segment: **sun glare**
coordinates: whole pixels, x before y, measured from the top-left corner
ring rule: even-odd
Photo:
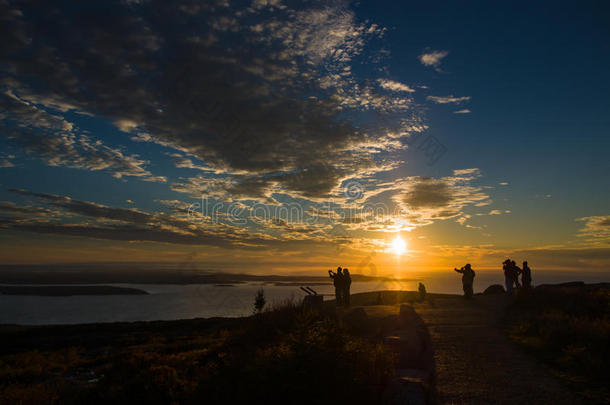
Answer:
[[[397,236],[392,242],[392,248],[393,252],[397,255],[401,255],[405,253],[406,253],[406,242],[399,236]]]

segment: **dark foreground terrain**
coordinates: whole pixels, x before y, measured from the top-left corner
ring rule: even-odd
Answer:
[[[503,294],[476,295],[470,302],[454,295],[429,294],[423,301],[413,292],[388,291],[353,295],[352,310],[336,309],[331,301],[318,310],[309,310],[292,301],[247,318],[26,327],[5,325],[0,327],[0,403],[12,404],[149,403],[155,404],[224,403],[379,403],[388,401],[388,388],[397,381],[418,389],[418,381],[426,381],[424,394],[406,392],[413,403],[609,403],[607,365],[610,361],[607,344],[610,340],[609,291],[607,286],[573,286],[542,287],[510,297]],[[432,379],[421,375],[426,365],[410,363],[408,349],[416,346],[427,350],[431,347]],[[407,321],[400,321],[405,311]]]
[[[343,403],[377,403],[393,370],[391,354],[380,345],[374,331],[357,333],[337,318],[334,311],[310,311],[290,302],[280,307],[248,318],[228,319],[201,319],[177,321],[34,327],[2,326],[0,333],[0,402],[6,404],[52,404],[57,403],[94,404],[247,403]]]

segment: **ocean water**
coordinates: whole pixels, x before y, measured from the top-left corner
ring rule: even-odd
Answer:
[[[258,289],[263,288],[268,302],[271,305],[290,299],[300,300],[305,294],[296,286],[277,286],[272,284],[244,283],[230,287],[207,284],[178,285],[166,284],[106,284],[125,287],[132,287],[147,291],[150,295],[71,296],[64,297],[20,296],[0,295],[0,324],[17,324],[28,325],[93,323],[100,322],[168,320],[185,319],[201,317],[232,317],[251,315],[255,294]],[[458,294],[462,293],[460,275],[453,272],[419,274],[413,273],[412,281],[388,281],[354,282],[351,289],[352,293],[382,290],[416,290],[419,280],[425,284],[428,292]],[[601,273],[539,271],[534,273],[534,284],[553,283],[572,281],[583,281],[589,283],[610,281],[610,275]],[[503,276],[501,272],[479,271],[475,280],[475,292],[482,291],[491,284],[503,284]],[[330,282],[325,285],[311,285],[319,294],[329,294],[325,299],[331,299],[334,290]]]

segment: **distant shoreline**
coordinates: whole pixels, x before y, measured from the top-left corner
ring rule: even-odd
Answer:
[[[0,286],[0,294],[5,295],[17,295],[40,296],[64,296],[87,295],[148,295],[148,292],[140,289],[123,287],[109,286],[102,285],[100,286]]]
[[[254,282],[287,286],[310,285],[322,285],[330,282],[328,275],[323,271],[320,276],[310,275],[258,275],[239,273],[229,273],[172,269],[161,269],[141,267],[130,268],[121,266],[100,268],[85,266],[60,266],[56,265],[42,266],[28,266],[0,265],[0,284],[14,284],[49,285],[60,284],[64,285],[77,284],[168,284],[185,285],[194,284],[237,285],[250,282]],[[408,278],[394,279],[394,278],[353,273],[351,278],[355,282],[378,281],[399,281],[403,282],[422,281],[418,278]]]

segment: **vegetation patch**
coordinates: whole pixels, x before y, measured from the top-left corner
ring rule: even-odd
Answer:
[[[576,286],[568,287],[554,286],[540,287],[527,293],[519,294],[507,311],[510,338],[526,348],[547,365],[553,373],[591,403],[610,403],[610,390],[607,383],[610,379],[610,373],[607,367],[610,362],[610,290],[606,284],[597,286]]]
[[[104,345],[56,347],[46,351],[24,349],[0,357],[0,402],[9,404],[32,403],[42,404],[67,403],[107,404],[140,403],[157,404],[224,403],[371,403],[379,400],[387,382],[394,372],[391,354],[374,339],[354,335],[332,315],[308,310],[289,302],[230,324],[226,327],[215,327],[213,322],[202,324],[202,329],[193,331],[186,320],[175,322],[171,332],[165,331],[156,323],[147,336],[145,326],[138,324],[137,339],[125,340],[123,334],[129,333],[129,326],[121,325],[122,335],[114,340],[104,340]],[[188,333],[182,334],[175,330],[182,327]],[[38,328],[36,333],[44,335],[44,328]],[[30,342],[37,348],[35,339]],[[75,341],[72,335],[68,342]]]

